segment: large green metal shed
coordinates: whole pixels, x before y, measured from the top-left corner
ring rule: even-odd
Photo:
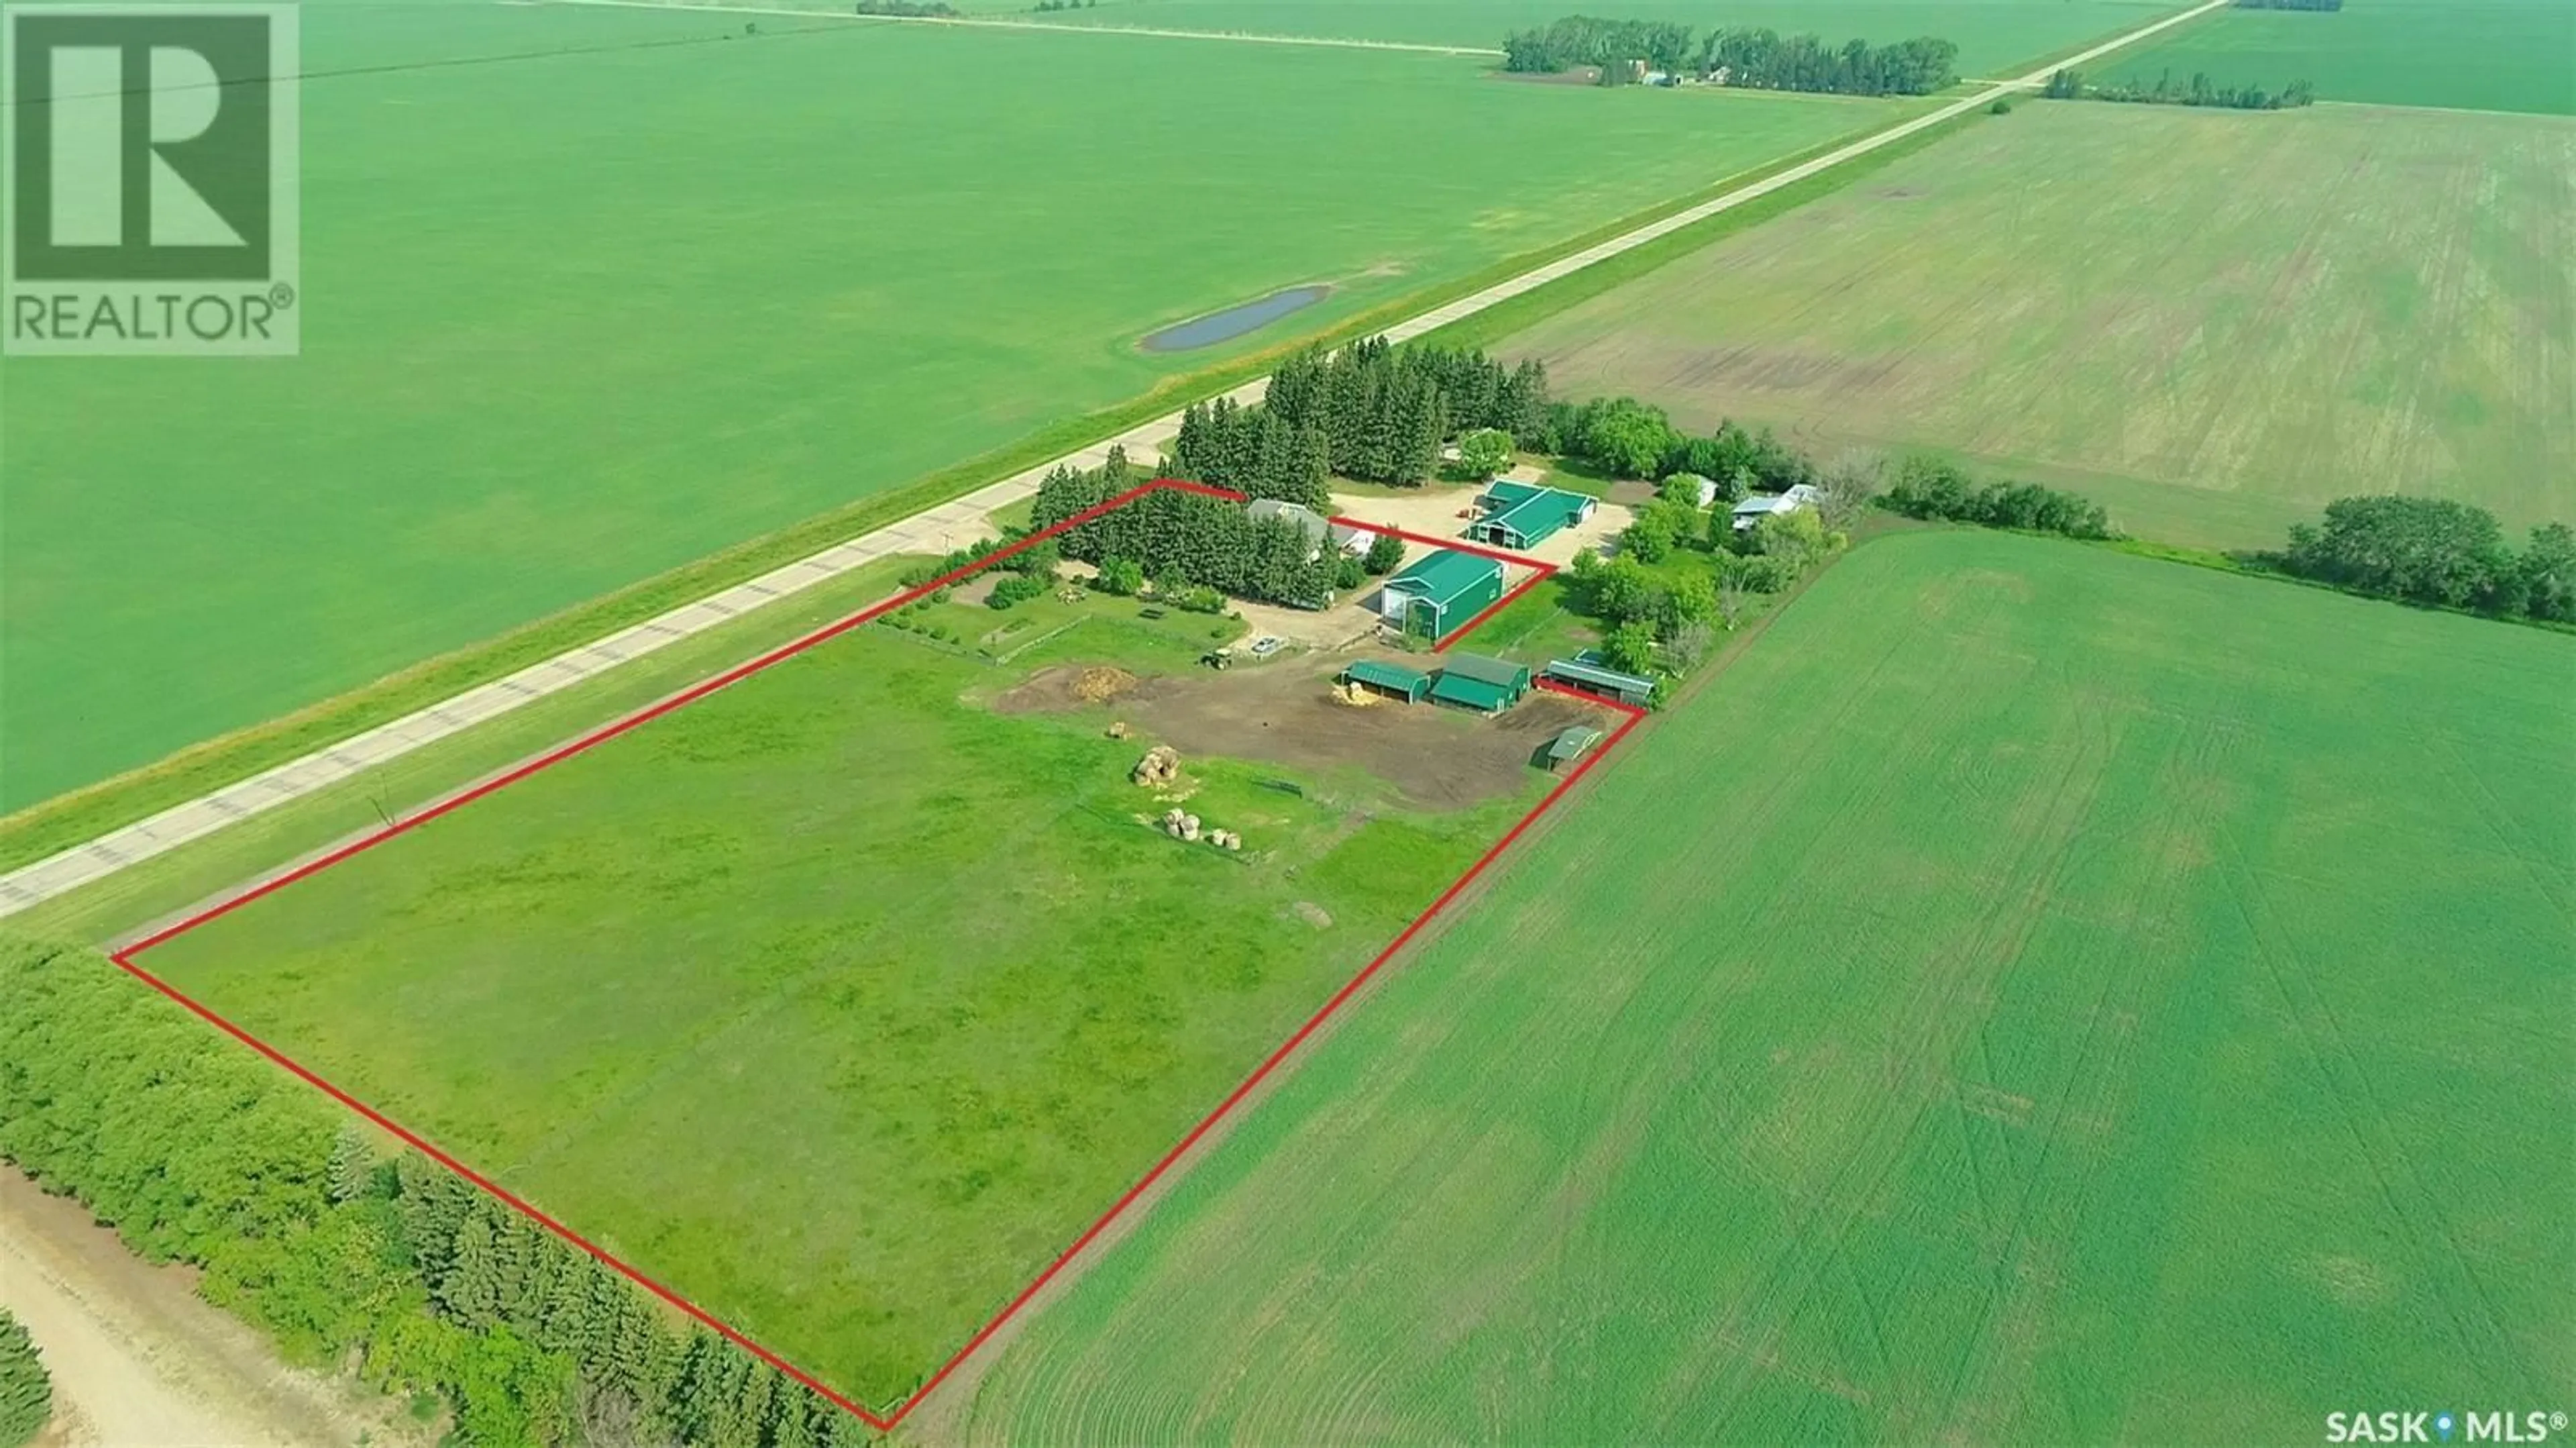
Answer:
[[[1435,639],[1445,636],[1502,596],[1503,568],[1499,560],[1451,550],[1437,550],[1410,564],[1387,580],[1381,594],[1380,615],[1409,634]]]

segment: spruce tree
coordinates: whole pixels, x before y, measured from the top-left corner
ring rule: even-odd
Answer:
[[[353,1121],[344,1121],[335,1135],[326,1171],[326,1187],[329,1200],[335,1203],[349,1202],[369,1193],[375,1166],[374,1151],[364,1131]]]
[[[0,1448],[20,1448],[42,1431],[52,1416],[51,1382],[26,1329],[4,1310],[0,1310]]]
[[[452,1256],[436,1285],[436,1298],[452,1319],[468,1329],[480,1331],[498,1322],[497,1268],[493,1224],[486,1210],[468,1210],[455,1236]]]

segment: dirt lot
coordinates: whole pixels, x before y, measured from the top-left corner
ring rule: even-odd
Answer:
[[[196,1298],[189,1270],[144,1264],[75,1203],[45,1193],[17,1171],[0,1165],[0,1302],[29,1329],[53,1382],[57,1414],[37,1442],[40,1448],[241,1448],[252,1446],[407,1442],[427,1434],[389,1432],[389,1401],[358,1397],[355,1387],[292,1369],[250,1328]]]
[[[1440,538],[1462,540],[1467,520],[1459,515],[1471,509],[1477,488],[1432,485],[1415,494],[1336,494],[1333,500],[1336,514]],[[1633,520],[1631,509],[1606,502],[1584,523],[1544,539],[1529,555],[1551,563],[1568,564],[1584,546],[1611,552],[1610,541]],[[1535,469],[1517,468],[1508,476],[1521,480],[1538,481]],[[1429,551],[1425,545],[1408,544],[1407,563]]]
[[[1587,723],[1607,730],[1618,722],[1612,711],[1554,694],[1536,693],[1494,719],[1443,706],[1384,702],[1359,707],[1337,699],[1330,679],[1356,655],[1301,657],[1227,671],[1143,679],[1115,699],[1087,703],[1077,697],[1082,666],[1050,667],[995,701],[1001,712],[1085,713],[1128,722],[1141,740],[1171,744],[1186,758],[1207,755],[1263,760],[1310,771],[1361,768],[1390,785],[1409,803],[1431,809],[1462,808],[1516,792],[1533,780],[1537,755],[1568,724]]]

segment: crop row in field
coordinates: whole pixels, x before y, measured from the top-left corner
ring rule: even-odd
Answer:
[[[2222,85],[2260,84],[2275,89],[2292,80],[2309,79],[2323,100],[2570,115],[2576,113],[2576,8],[2557,0],[2355,0],[2337,13],[2230,9],[2193,25],[2181,27],[2106,64],[2100,78],[2150,82],[2166,70],[2181,78],[2203,72]]]
[[[1842,99],[1644,95],[1492,83],[1475,58],[628,9],[313,4],[304,11],[304,356],[269,364],[12,358],[0,390],[8,529],[0,539],[1,807],[17,807],[287,710],[1139,394],[1172,376],[1467,275],[1889,117],[1887,105]],[[1149,355],[1134,344],[1155,327],[1303,282],[1332,282],[1334,295],[1268,332],[1208,351]]]
[[[2576,887],[2576,770],[2563,738],[2576,646],[2566,638],[2009,535],[1938,533],[1868,543],[1788,608],[1756,648],[1651,727],[1454,921],[987,1368],[977,1397],[950,1404],[949,1433],[976,1442],[2300,1441],[2362,1392],[2372,1401],[2561,1402],[2576,1391],[2576,1310],[2556,1287],[2576,1272],[2576,1159],[2549,1148],[2576,1107],[2576,1034],[2563,1011]]]
[[[1634,392],[1699,427],[1727,417],[1776,425],[1825,455],[1844,444],[1931,447],[2086,493],[2139,535],[2206,546],[2276,546],[2285,527],[2338,495],[2402,489],[2475,501],[2516,525],[2576,517],[2576,216],[2568,188],[2576,125],[2562,120],[2333,109],[2251,114],[2055,101],[2030,105],[1888,167],[1862,184],[1670,264],[1526,330],[1503,349],[1544,358],[1565,393]]]

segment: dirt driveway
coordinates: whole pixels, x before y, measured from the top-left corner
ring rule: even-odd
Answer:
[[[1452,485],[1428,485],[1416,493],[1334,494],[1334,513],[1434,537],[1462,540],[1468,519],[1460,515],[1471,510],[1476,488]],[[1563,530],[1529,550],[1529,556],[1560,565],[1569,564],[1579,550],[1587,546],[1611,553],[1611,540],[1633,520],[1632,509],[1604,502],[1585,523]],[[1428,549],[1414,543],[1408,547],[1408,563]]]
[[[319,1445],[424,1441],[425,1433],[387,1432],[393,1405],[356,1387],[288,1367],[255,1331],[195,1297],[189,1270],[146,1265],[70,1200],[48,1195],[16,1170],[0,1165],[0,1303],[27,1328],[53,1381],[56,1413],[38,1448],[315,1448]]]
[[[1434,704],[1351,704],[1338,699],[1331,678],[1356,655],[1298,657],[1225,671],[1142,679],[1114,700],[1089,703],[1077,697],[1078,664],[1049,668],[994,701],[1000,712],[1080,713],[1127,721],[1141,740],[1169,744],[1188,757],[1207,755],[1266,761],[1323,774],[1357,766],[1391,786],[1410,804],[1432,810],[1462,808],[1519,792],[1536,779],[1539,754],[1565,726],[1581,722],[1607,730],[1619,722],[1611,710],[1542,691],[1495,718]]]

